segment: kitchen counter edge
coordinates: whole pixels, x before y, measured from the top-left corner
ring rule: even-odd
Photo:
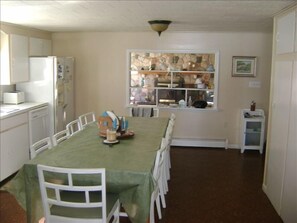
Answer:
[[[15,109],[17,110],[12,112],[6,113],[1,113],[0,116],[0,120],[1,120],[26,112],[30,111],[30,110],[46,106],[49,104],[46,102],[25,102],[27,103],[16,104],[18,105],[2,104],[1,103],[0,108],[6,109],[6,108],[11,109]]]

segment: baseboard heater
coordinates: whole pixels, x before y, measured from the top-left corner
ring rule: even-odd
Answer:
[[[206,147],[219,148],[223,148],[228,149],[228,139],[199,139],[181,138],[173,138],[172,141],[171,145],[174,146],[194,147]]]

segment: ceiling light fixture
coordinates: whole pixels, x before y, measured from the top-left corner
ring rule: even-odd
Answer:
[[[148,22],[151,26],[152,30],[156,31],[157,33],[158,31],[159,37],[163,31],[167,30],[168,27],[171,22],[172,21],[166,20],[151,20],[153,21],[148,21]]]

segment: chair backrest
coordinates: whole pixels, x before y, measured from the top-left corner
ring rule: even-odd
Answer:
[[[85,128],[86,125],[87,127],[87,125],[96,121],[95,113],[93,112],[88,112],[90,113],[86,113],[80,116],[79,115],[79,120],[82,128]]]
[[[160,179],[162,172],[161,173],[165,161],[165,154],[167,146],[167,140],[164,138],[163,137],[160,149],[158,150],[156,155],[154,167],[153,171],[153,175],[154,179],[158,182]]]
[[[153,108],[153,117],[159,117],[159,108]]]
[[[167,127],[165,135],[165,138],[168,139],[169,143],[171,143],[172,138],[173,134],[174,122],[173,120],[170,120]]]
[[[68,129],[64,129],[66,130],[63,130],[59,132],[54,135],[53,135],[52,139],[53,141],[53,145],[55,146],[69,138],[70,134]]]
[[[156,182],[158,182],[161,175],[162,161],[162,151],[158,150],[156,155],[154,167],[153,174],[153,176]]]
[[[75,169],[55,167],[41,165],[37,165],[39,181],[45,217],[47,223],[58,222],[106,222],[106,185],[105,170],[104,168],[94,169]],[[83,212],[87,214],[83,217],[79,215]],[[94,213],[97,216],[93,216]]]
[[[52,148],[52,143],[50,138],[48,137],[46,138],[45,138],[41,140],[36,142],[32,145],[30,147],[30,158],[32,159],[36,157],[37,155],[46,150]]]
[[[131,117],[159,117],[159,109],[155,107],[132,107],[129,112]]]
[[[73,121],[72,121],[67,124],[66,127],[66,128],[69,132],[69,136],[71,136],[77,133],[82,130],[82,128],[78,119]]]
[[[175,121],[176,117],[177,116],[173,113],[171,113],[170,117],[170,121],[171,120]]]

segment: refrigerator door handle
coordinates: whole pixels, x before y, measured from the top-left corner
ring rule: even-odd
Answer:
[[[69,104],[64,104],[63,107],[63,125],[65,126],[68,124],[66,123],[67,117],[66,108],[68,105]]]

